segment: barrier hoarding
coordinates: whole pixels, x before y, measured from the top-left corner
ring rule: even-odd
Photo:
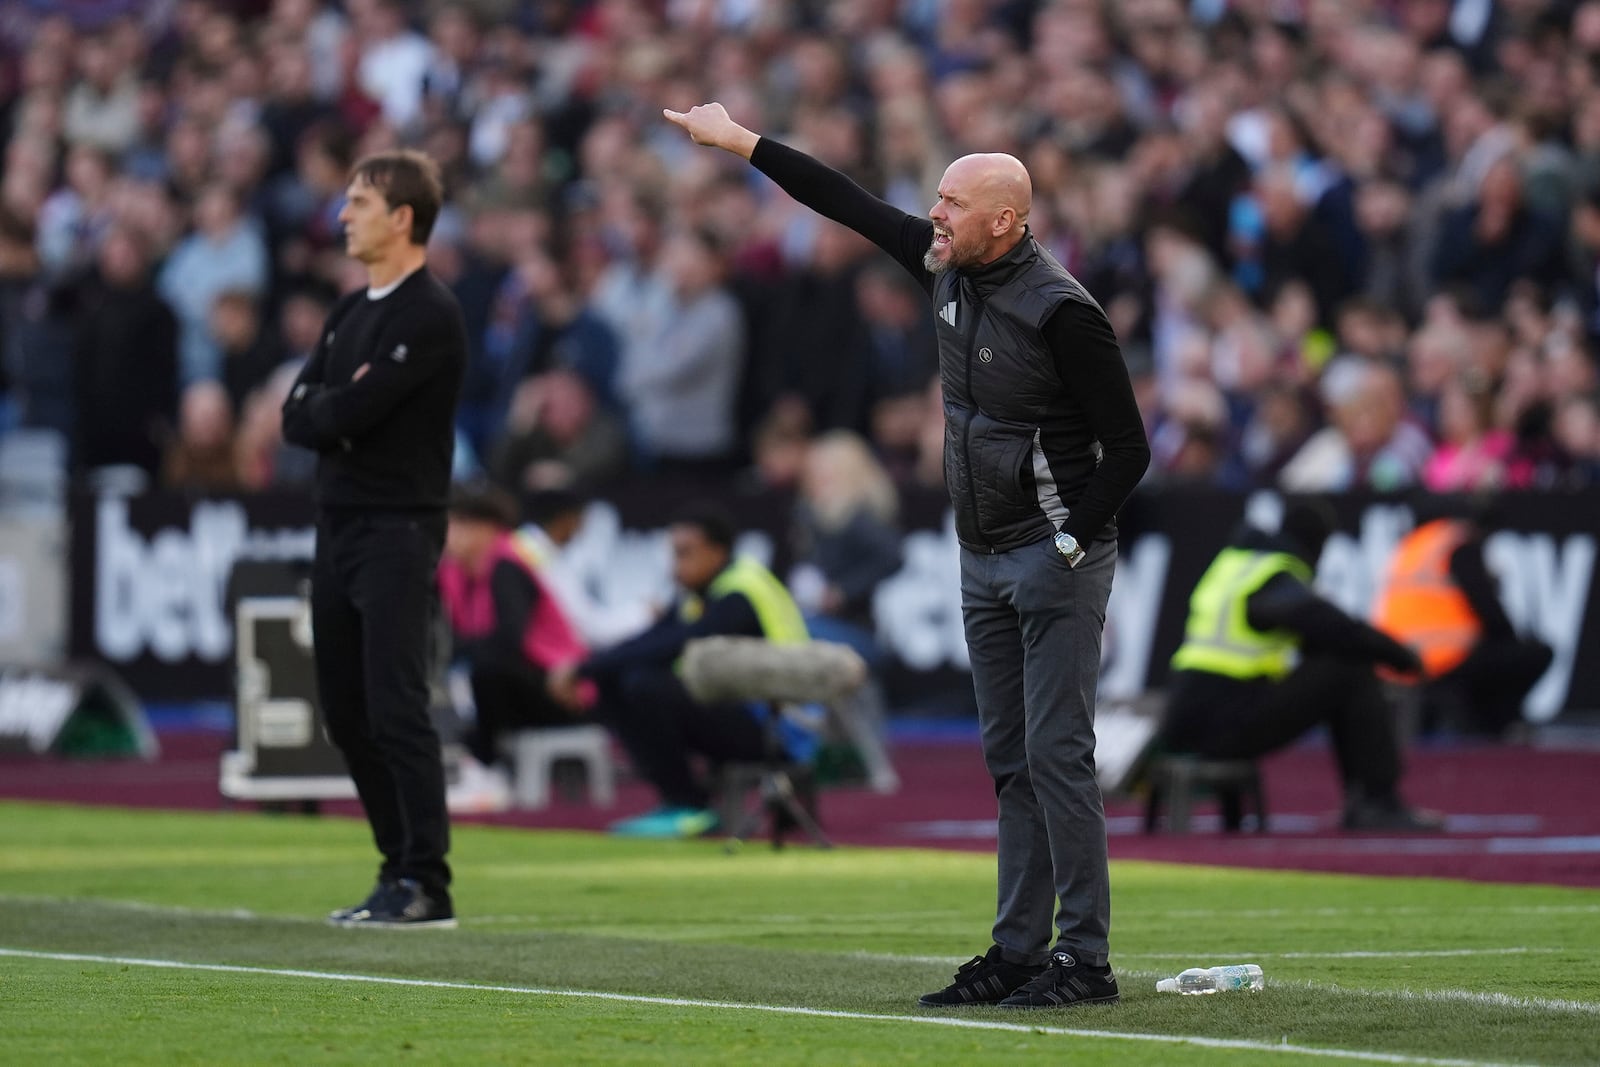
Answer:
[[[302,497],[268,496],[198,499],[158,494],[130,498],[78,496],[72,502],[71,577],[71,654],[107,661],[146,700],[226,699],[232,691],[233,632],[225,601],[228,576],[235,560],[309,560],[313,542],[310,502]],[[1513,623],[1553,645],[1556,661],[1530,697],[1524,713],[1533,721],[1548,721],[1566,708],[1600,709],[1600,665],[1578,651],[1592,645],[1600,607],[1594,578],[1600,492],[1513,495],[1503,502],[1504,525],[1488,539],[1488,558]],[[1123,700],[1165,680],[1167,660],[1179,642],[1189,591],[1218,547],[1247,512],[1270,522],[1279,498],[1195,490],[1139,493],[1123,512],[1121,554],[1107,622],[1101,692]],[[880,586],[874,598],[874,627],[887,655],[887,682],[893,705],[959,715],[972,707],[956,575],[958,551],[945,499],[935,492],[909,494],[903,502],[904,565]],[[645,482],[595,503],[571,558],[589,589],[601,597],[664,600],[671,592],[664,525],[685,497],[683,487]],[[1409,507],[1393,500],[1349,496],[1334,501],[1342,526],[1326,547],[1318,569],[1319,587],[1349,611],[1365,615],[1396,541],[1413,525]],[[746,532],[739,546],[787,570],[792,501],[781,493],[729,494],[722,501]]]

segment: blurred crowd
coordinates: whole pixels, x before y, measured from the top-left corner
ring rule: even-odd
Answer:
[[[252,489],[305,484],[312,458],[281,444],[278,403],[333,301],[364,281],[342,251],[337,217],[349,164],[370,150],[416,145],[441,160],[450,197],[429,257],[466,309],[472,354],[460,417],[460,465],[512,488],[600,490],[627,474],[686,473],[790,487],[818,434],[855,434],[895,486],[939,485],[941,424],[931,318],[918,289],[859,237],[800,209],[739,160],[692,146],[659,112],[720,99],[741,123],[807,150],[908,211],[926,212],[945,164],[966,151],[1009,151],[1034,177],[1033,233],[1100,298],[1122,339],[1156,453],[1151,482],[1309,490],[1587,486],[1600,478],[1595,346],[1600,340],[1600,2],[1544,0],[733,0],[15,0],[1,15],[0,344],[5,380],[4,426],[59,431],[78,470],[123,469],[175,488]]]

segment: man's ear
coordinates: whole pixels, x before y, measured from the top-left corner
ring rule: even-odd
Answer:
[[[992,236],[999,237],[1008,233],[1015,226],[1016,214],[1013,208],[1007,207],[1001,209],[994,218],[991,227]]]
[[[414,219],[414,209],[409,205],[403,205],[390,210],[400,233],[408,238],[412,231]]]

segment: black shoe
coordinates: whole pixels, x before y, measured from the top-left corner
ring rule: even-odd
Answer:
[[[327,921],[334,925],[341,925],[358,914],[370,912],[383,895],[391,888],[392,882],[380,880],[362,902],[334,910],[328,914]]]
[[[1444,829],[1444,818],[1436,813],[1411,808],[1397,800],[1379,801],[1362,799],[1349,803],[1345,808],[1341,823],[1342,829],[1350,831],[1409,833],[1438,833]]]
[[[998,1003],[1026,984],[1045,969],[1044,965],[1024,965],[1011,963],[1003,959],[1001,947],[991,946],[986,955],[974,958],[959,968],[952,984],[939,991],[926,994],[919,998],[919,1005],[926,1007],[948,1007]]]
[[[413,879],[400,879],[383,889],[367,908],[355,912],[341,920],[329,920],[342,927],[414,928],[435,928],[452,929],[458,926],[448,895],[431,896]]]
[[[1013,994],[1000,1002],[1002,1008],[1048,1008],[1074,1006],[1084,1004],[1111,1004],[1119,1001],[1119,992],[1115,976],[1109,967],[1091,968],[1069,952],[1057,949],[1044,971]]]

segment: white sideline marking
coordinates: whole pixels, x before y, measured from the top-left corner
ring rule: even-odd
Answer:
[[[1297,1055],[1319,1056],[1368,1062],[1436,1067],[1513,1067],[1488,1061],[1437,1058],[1359,1050],[1331,1049],[1233,1039],[1097,1030],[935,1016],[889,1015],[753,1003],[743,1003],[588,991],[401,978],[386,976],[153,959],[0,948],[0,956],[61,962],[101,964],[276,977],[421,988],[506,993],[531,996],[564,997],[675,1007],[750,1011],[795,1016],[875,1022],[895,1022],[1027,1034],[1042,1034]]]
[[[1244,909],[1179,909],[1145,912],[1146,917],[1175,918],[1268,918],[1302,916],[1321,917],[1395,915],[1428,915],[1472,913],[1533,915],[1544,914],[1587,914],[1600,913],[1600,904],[1573,904],[1569,905],[1469,905],[1445,908],[1420,906],[1389,906]]]
[[[1470,1003],[1515,1008],[1600,1014],[1600,1002],[1538,997],[1526,997],[1461,989],[1413,990],[1376,990],[1307,981],[1268,978],[1274,984],[1338,992],[1366,997]],[[1394,958],[1437,956],[1505,955],[1529,953],[1554,954],[1568,949],[1512,947],[1508,948],[1377,952],[1309,953],[1228,953],[1232,955],[1282,959]],[[263,915],[243,909],[203,909],[129,901],[91,898],[88,902],[102,907],[201,917],[323,925],[321,918]],[[1400,908],[1320,909],[1260,909],[1235,913],[1200,909],[1164,914],[1202,916],[1231,914],[1261,916],[1355,914],[1432,913],[1435,909]],[[1600,905],[1536,905],[1532,906],[1470,906],[1459,910],[1540,914],[1592,913],[1600,910]],[[947,966],[961,962],[953,957],[854,952],[849,958]],[[1218,954],[1214,952],[1174,953],[1113,953],[1114,958],[1145,959],[1197,959]],[[0,893],[0,902],[66,902],[70,898]],[[463,927],[514,921],[516,916],[491,916],[463,919]],[[1152,978],[1169,977],[1165,972],[1117,969],[1119,974],[1131,977]]]
[[[1405,958],[1493,956],[1532,954],[1562,954],[1573,950],[1549,947],[1518,947],[1421,950],[1315,952],[1262,952],[1229,950],[1229,954],[1241,957],[1259,957],[1281,959],[1330,959]],[[1218,954],[1214,951],[1209,953],[1199,952],[1152,952],[1116,953],[1123,958],[1161,959],[1198,957]]]
[[[1501,1007],[1595,1014],[1600,1014],[1600,1002],[1540,997],[1522,997],[1496,992],[1488,993],[1462,989],[1436,989],[1416,990],[1405,988],[1388,990],[1346,986],[1298,979],[1283,979],[1268,975],[1268,986],[1292,987],[1376,998],[1473,1003]],[[858,952],[850,954],[852,958],[896,962],[906,962],[948,965],[955,961],[948,957],[934,956],[917,956]],[[1119,967],[1115,969],[1119,977],[1155,978],[1172,977],[1168,971],[1127,970]],[[1142,954],[1128,953],[1127,956],[1157,959],[1172,958],[1165,954]],[[1218,955],[1214,953],[1186,953],[1184,958],[1201,958]],[[1287,954],[1265,954],[1284,959]],[[1125,954],[1113,952],[1113,960]]]

